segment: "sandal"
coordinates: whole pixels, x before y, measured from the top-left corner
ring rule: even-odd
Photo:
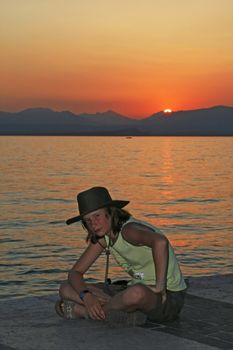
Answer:
[[[75,313],[74,310],[75,303],[71,301],[65,300],[59,299],[61,300],[57,300],[57,301],[55,304],[55,310],[57,314],[61,317],[65,319],[74,319],[78,318]]]

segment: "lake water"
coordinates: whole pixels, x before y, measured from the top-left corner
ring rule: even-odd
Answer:
[[[0,137],[1,173],[0,210],[0,246],[1,250],[0,291],[0,298],[19,297],[30,295],[44,295],[54,293],[72,265],[85,247],[85,233],[79,224],[67,226],[64,221],[77,213],[76,193],[92,186],[101,185],[108,187],[113,198],[131,200],[127,208],[136,217],[148,221],[162,229],[174,247],[185,277],[233,273],[233,219],[233,138],[215,137],[81,137]],[[101,256],[86,277],[91,280],[104,280],[105,257]],[[125,275],[115,263],[111,261],[110,278],[125,277]]]

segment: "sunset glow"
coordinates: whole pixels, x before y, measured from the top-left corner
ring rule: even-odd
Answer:
[[[165,109],[168,102],[176,110],[203,108],[218,105],[233,105],[233,71],[232,66],[233,48],[232,44],[233,28],[232,16],[233,0],[214,1],[210,0],[200,0],[189,2],[182,0],[169,1],[165,0],[137,2],[130,0],[126,2],[109,0],[90,1],[86,0],[66,0],[16,1],[2,0],[0,16],[1,29],[0,34],[1,43],[0,86],[0,110],[15,111],[31,107],[47,107],[57,110],[69,110],[75,113],[92,113],[105,111],[111,109],[125,115],[141,118]]]
[[[171,114],[172,112],[172,110],[170,109],[165,109],[164,112],[166,114]]]

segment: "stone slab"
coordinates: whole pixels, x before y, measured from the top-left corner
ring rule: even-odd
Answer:
[[[49,350],[83,350],[108,349],[115,350],[144,349],[151,350],[158,349],[211,350],[222,349],[233,350],[232,328],[233,320],[233,304],[232,300],[233,290],[233,273],[232,275],[211,277],[193,278],[189,280],[189,287],[184,309],[179,320],[169,324],[155,324],[149,323],[143,327],[127,328],[109,328],[104,322],[85,320],[63,320],[54,313],[54,304],[57,298],[55,295],[40,297],[4,300],[0,301],[0,350]]]

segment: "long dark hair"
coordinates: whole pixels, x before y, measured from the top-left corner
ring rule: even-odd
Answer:
[[[123,225],[130,217],[132,215],[127,211],[126,210],[114,207],[106,207],[106,213],[111,216],[111,224],[112,232],[115,236],[120,232]],[[86,220],[82,220],[82,224],[84,228],[88,233],[86,239],[87,243],[90,240],[93,244],[97,243],[99,238],[89,229],[85,221]]]

